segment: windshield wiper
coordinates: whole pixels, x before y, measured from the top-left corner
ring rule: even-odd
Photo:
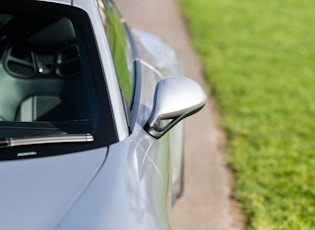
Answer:
[[[47,144],[62,143],[70,143],[83,142],[81,143],[89,142],[93,142],[94,138],[91,134],[87,133],[85,134],[66,134],[60,135],[40,136],[33,137],[13,138],[3,138],[5,137],[0,138],[0,148],[6,148],[18,146],[33,145]]]

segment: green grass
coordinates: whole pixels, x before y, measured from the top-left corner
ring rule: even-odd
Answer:
[[[243,0],[239,1],[229,0],[179,0],[183,14],[187,22],[193,45],[199,57],[214,98],[218,105],[222,126],[226,134],[228,142],[226,148],[229,166],[233,169],[236,182],[235,197],[240,202],[248,220],[248,229],[315,229],[315,64],[315,0]]]

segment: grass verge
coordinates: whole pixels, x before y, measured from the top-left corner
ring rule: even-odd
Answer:
[[[188,26],[194,48],[198,54],[210,87],[217,102],[222,119],[221,124],[228,138],[226,149],[229,156],[228,163],[235,172],[235,197],[240,201],[248,219],[248,229],[315,229],[315,103],[314,97],[315,85],[315,1],[307,0],[267,0],[263,1],[251,0],[234,1],[230,0],[179,0],[180,5]]]

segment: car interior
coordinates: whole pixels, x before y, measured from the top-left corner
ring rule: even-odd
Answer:
[[[89,98],[87,90],[88,81],[83,70],[82,60],[74,26],[72,22],[69,18],[58,16],[46,15],[0,14],[0,54],[1,58],[0,65],[0,121],[31,122],[61,122],[70,120],[74,121],[91,119],[91,111],[89,103]]]

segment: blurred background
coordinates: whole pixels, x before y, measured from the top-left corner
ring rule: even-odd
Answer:
[[[183,60],[186,75],[196,80],[209,90],[209,101],[205,109],[199,114],[188,119],[186,128],[185,189],[182,197],[175,206],[172,212],[174,229],[315,229],[315,191],[314,172],[315,161],[314,122],[315,106],[314,96],[315,76],[315,42],[315,2],[308,0],[295,1],[291,0],[240,1],[224,0],[115,0],[130,25],[159,35],[178,51]]]

